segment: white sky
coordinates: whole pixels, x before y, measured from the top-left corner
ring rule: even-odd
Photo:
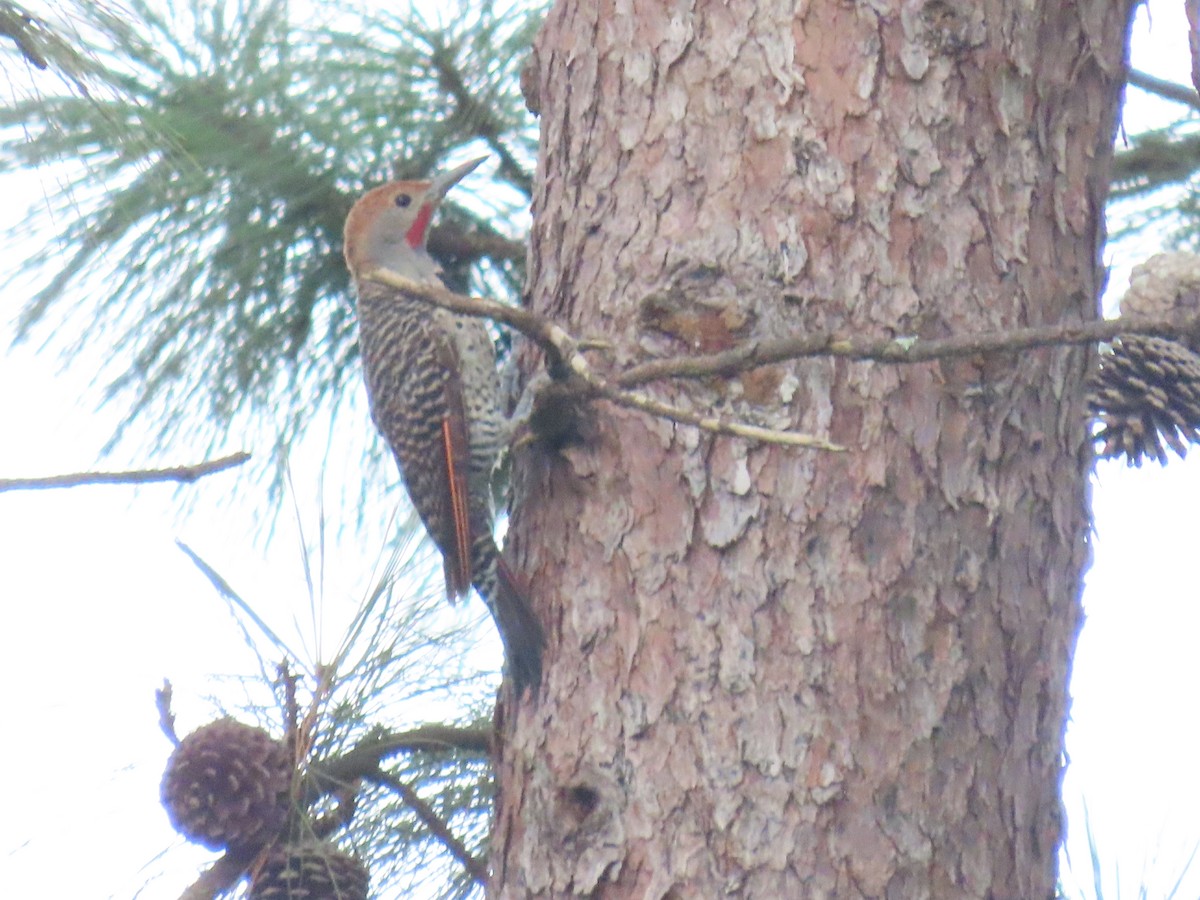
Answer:
[[[257,666],[213,589],[174,545],[176,537],[189,543],[282,631],[307,600],[293,514],[282,514],[277,539],[264,550],[255,537],[262,496],[229,497],[237,477],[222,473],[184,490],[195,504],[180,516],[172,486],[110,487],[0,494],[0,684],[5,685],[3,739],[0,749],[6,775],[5,815],[0,816],[0,897],[113,897],[176,898],[209,855],[176,838],[158,804],[158,783],[170,746],[158,730],[152,694],[165,676],[173,680],[180,732],[185,733],[211,717],[210,695],[238,704],[237,692],[211,675],[253,675]],[[1065,789],[1074,875],[1063,874],[1070,896],[1094,897],[1082,809],[1084,797],[1102,858],[1104,895],[1165,896],[1200,840],[1200,722],[1191,710],[1200,676],[1200,613],[1194,567],[1200,487],[1200,462],[1194,459],[1134,470],[1112,463],[1099,465],[1095,482],[1095,563],[1087,578],[1085,626],[1075,659],[1068,747],[1071,763]],[[95,412],[88,370],[59,371],[55,360],[23,346],[0,358],[0,477],[96,469],[99,449],[117,424],[115,410]],[[383,535],[348,534],[327,548],[326,616],[335,635],[366,590]],[[1189,65],[1181,3],[1155,0],[1152,30],[1143,7],[1135,35],[1134,65],[1186,84]],[[292,462],[306,530],[315,531],[322,473],[319,459]],[[1179,108],[1130,90],[1129,131],[1176,117]],[[1119,258],[1109,249],[1113,290],[1123,290],[1130,266],[1156,248],[1147,245]],[[111,458],[103,469],[198,461],[200,454],[178,453],[170,459]],[[0,346],[6,346],[20,298],[8,297],[0,321]],[[1176,895],[1200,897],[1200,862]],[[365,519],[383,519],[392,501],[383,497]],[[0,216],[18,214],[25,206],[9,197]]]

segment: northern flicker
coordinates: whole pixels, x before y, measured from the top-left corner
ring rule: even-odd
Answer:
[[[509,436],[509,425],[502,412],[494,346],[483,322],[432,306],[423,299],[366,278],[373,269],[383,267],[418,283],[441,286],[440,268],[425,248],[431,219],[448,190],[484,160],[476,159],[425,181],[393,181],[368,191],[351,209],[344,228],[344,254],[356,288],[361,352],[373,420],[395,454],[409,497],[443,556],[447,596],[453,601],[474,586],[486,602],[499,631],[517,692],[540,681],[543,630],[495,544],[491,481],[497,459]]]

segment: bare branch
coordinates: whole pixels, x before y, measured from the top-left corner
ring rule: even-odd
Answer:
[[[168,481],[191,483],[202,477],[243,464],[250,459],[250,453],[243,451],[225,457],[195,464],[156,469],[148,469],[112,472],[86,472],[37,477],[0,479],[0,491],[63,488],[101,484],[139,484]]]
[[[181,743],[176,731],[175,716],[171,708],[173,688],[169,680],[164,679],[163,687],[155,691],[156,706],[159,713],[159,724],[162,731],[175,747]]]
[[[1200,331],[1200,317],[1174,318],[1121,317],[1116,319],[1032,327],[930,340],[911,337],[878,339],[849,337],[828,332],[762,341],[748,341],[729,350],[717,353],[657,360],[632,367],[613,379],[618,385],[628,387],[668,378],[699,378],[734,374],[758,367],[796,359],[816,357],[836,357],[896,364],[909,364],[998,352],[1014,352],[1045,347],[1106,342],[1126,334],[1150,335],[1186,342]]]
[[[482,885],[486,885],[488,875],[486,863],[472,855],[462,842],[453,834],[447,822],[443,819],[420,797],[412,787],[389,773],[378,770],[369,776],[372,780],[397,792],[427,828],[462,864],[475,881]]]
[[[442,287],[415,282],[387,269],[375,269],[366,274],[366,279],[387,285],[452,311],[471,316],[492,319],[512,327],[539,345],[549,355],[551,372],[566,372],[580,383],[580,393],[609,400],[614,403],[714,433],[736,436],[760,441],[834,451],[846,449],[820,438],[797,432],[774,430],[697,414],[631,391],[613,386],[606,378],[594,371],[579,349],[579,342],[558,325],[525,309],[510,306],[489,300],[462,296]]]
[[[707,432],[739,437],[762,442],[810,448],[843,453],[846,448],[818,437],[800,432],[776,430],[744,423],[700,415],[656,400],[644,394],[614,388],[604,381],[592,387],[597,395],[620,405],[635,409],[682,424],[691,425]]]
[[[453,292],[445,287],[427,284],[406,278],[388,269],[379,268],[366,273],[365,278],[400,290],[438,306],[469,316],[491,319],[511,327],[539,345],[552,356],[552,367],[567,366],[569,358],[577,353],[576,342],[558,326],[524,308],[512,306],[487,299],[467,297]],[[589,368],[584,359],[581,366]]]
[[[1123,335],[1147,335],[1188,343],[1200,336],[1200,316],[1159,318],[1126,316],[1116,319],[1038,326],[936,339],[907,336],[888,338],[865,338],[827,332],[773,339],[746,341],[730,349],[716,353],[665,358],[636,365],[609,378],[595,371],[581,352],[581,344],[558,325],[530,311],[489,300],[461,296],[446,289],[416,282],[382,268],[368,273],[366,277],[460,314],[492,319],[516,329],[548,353],[551,373],[567,372],[581,396],[597,397],[702,430],[762,441],[829,450],[845,449],[817,437],[794,432],[780,431],[704,416],[659,401],[630,389],[664,379],[730,376],[764,366],[803,358],[833,357],[893,364],[911,364],[992,353],[1012,353],[1039,348],[1107,342]]]

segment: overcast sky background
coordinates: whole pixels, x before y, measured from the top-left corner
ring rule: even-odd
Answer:
[[[219,597],[174,543],[178,537],[194,547],[291,641],[323,630],[328,640],[339,635],[373,582],[372,571],[387,541],[383,531],[327,535],[320,629],[311,624],[297,525],[314,541],[321,505],[339,505],[344,484],[353,484],[368,423],[360,387],[356,417],[342,416],[343,441],[323,464],[321,448],[304,448],[291,460],[300,516],[285,511],[268,546],[260,538],[266,495],[225,472],[186,488],[114,486],[0,494],[0,685],[4,686],[0,755],[6,775],[5,815],[0,816],[0,897],[176,898],[211,854],[184,844],[171,830],[158,803],[158,784],[171,747],[158,729],[153,693],[165,677],[172,679],[181,735],[212,718],[214,695],[236,706],[243,690],[228,676],[255,676],[259,666]],[[1120,463],[1100,463],[1095,476],[1095,562],[1086,579],[1086,622],[1075,659],[1065,798],[1070,819],[1069,843],[1075,874],[1063,876],[1070,896],[1094,897],[1083,804],[1102,857],[1104,896],[1166,895],[1200,842],[1200,736],[1194,695],[1200,680],[1200,607],[1194,563],[1200,547],[1195,519],[1200,500],[1200,459],[1130,470]],[[96,410],[98,393],[89,383],[107,348],[63,370],[54,356],[27,345],[0,354],[0,477],[199,462],[204,449],[148,458],[126,449],[99,464],[100,449],[119,423],[117,409]],[[1190,65],[1181,3],[1156,0],[1140,11],[1134,48],[1134,67],[1186,84]],[[1130,133],[1177,118],[1180,108],[1130,88],[1126,122]],[[1114,306],[1132,265],[1159,249],[1153,237],[1106,252],[1113,269],[1106,309]],[[43,191],[35,175],[1,179],[0,225]],[[0,306],[0,347],[7,347],[22,297],[6,296]],[[234,434],[225,450],[268,451],[265,437]],[[374,498],[363,521],[386,521],[396,497]],[[1200,862],[1180,887],[1179,897],[1200,897]],[[454,614],[477,618],[479,608]]]

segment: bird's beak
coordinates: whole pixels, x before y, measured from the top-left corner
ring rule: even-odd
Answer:
[[[436,175],[431,179],[429,193],[440,200],[454,185],[488,159],[487,155],[479,158],[472,160],[446,172]]]

